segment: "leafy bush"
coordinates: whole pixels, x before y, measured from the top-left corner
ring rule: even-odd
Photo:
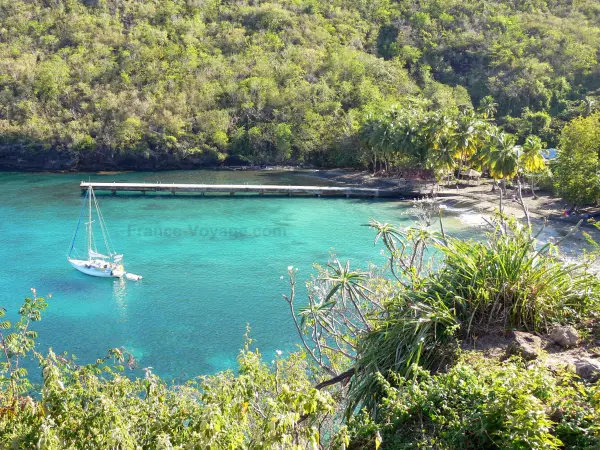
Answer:
[[[555,246],[548,244],[538,246],[529,229],[501,217],[496,230],[489,234],[486,241],[447,239],[437,245],[443,256],[443,263],[439,269],[429,274],[420,286],[397,291],[395,297],[390,300],[386,315],[374,321],[374,328],[363,336],[358,350],[357,373],[353,380],[351,409],[360,405],[375,408],[380,389],[378,374],[382,373],[385,377],[410,376],[418,366],[435,371],[450,363],[460,340],[492,331],[514,329],[543,332],[555,324],[576,323],[600,317],[600,279],[590,271],[589,262],[568,263],[561,259]],[[393,242],[393,237],[387,236],[385,243]]]
[[[348,427],[342,430],[338,439],[347,439],[354,443],[353,448],[373,448],[376,442],[383,442],[383,449],[424,448],[455,449],[549,449],[556,448],[591,449],[600,447],[600,385],[583,385],[567,373],[554,374],[540,363],[527,365],[515,358],[503,363],[487,359],[476,353],[467,353],[446,373],[432,375],[427,371],[419,369],[411,379],[395,377],[393,386],[381,376],[377,379],[385,392],[378,404],[378,420],[376,424],[364,413],[351,419]]]
[[[598,154],[600,149],[600,112],[587,117],[582,117],[575,119],[565,126],[561,134],[559,154],[553,169],[555,176],[555,181],[558,194],[566,200],[577,206],[595,203],[600,199],[600,163]]]
[[[29,324],[31,317],[38,321],[45,306],[43,299],[34,297],[27,300],[21,311],[22,319],[8,337],[1,336],[0,399],[0,448],[83,449],[170,449],[195,448],[199,449],[270,448],[317,449],[320,441],[319,425],[315,420],[333,411],[333,403],[329,394],[313,388],[308,375],[305,361],[301,354],[294,354],[285,359],[278,359],[273,366],[262,363],[259,352],[249,350],[250,340],[240,354],[238,374],[228,371],[190,381],[183,385],[170,385],[146,369],[145,378],[130,379],[123,373],[125,356],[121,350],[113,349],[109,356],[92,365],[80,366],[64,356],[56,355],[50,350],[47,356],[35,353],[43,373],[43,385],[35,396],[23,395],[30,386],[22,369],[15,371],[17,358],[31,354],[32,344],[33,335],[21,324]],[[3,321],[4,328],[10,330],[11,324]]]

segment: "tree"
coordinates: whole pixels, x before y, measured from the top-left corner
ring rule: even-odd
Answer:
[[[399,121],[399,131],[397,134],[396,149],[404,158],[409,160],[415,166],[422,167],[427,158],[428,148],[424,139],[424,135],[426,123],[419,110],[409,110]]]
[[[489,119],[493,118],[497,110],[498,104],[494,100],[493,96],[485,96],[481,101],[478,109],[485,119]]]
[[[478,151],[482,141],[482,137],[480,131],[481,121],[471,109],[466,109],[460,113],[457,119],[452,139],[456,157],[462,166]]]
[[[428,157],[428,167],[436,171],[439,177],[449,174],[457,167],[457,161],[455,157],[456,152],[452,142],[451,137],[446,136],[440,138],[436,147],[432,148]]]
[[[521,169],[525,174],[529,174],[531,175],[530,179],[531,191],[534,198],[537,198],[534,188],[535,179],[535,175],[543,172],[546,168],[546,164],[542,155],[545,145],[538,136],[531,135],[527,137],[526,141],[522,147],[522,151],[519,160],[519,165]]]
[[[563,128],[560,139],[560,146],[554,170],[556,187],[559,194],[566,200],[576,206],[580,206],[595,203],[600,199],[600,165],[599,161],[600,143],[600,113],[595,113],[587,117],[580,117],[571,121]]]
[[[428,155],[427,166],[435,171],[438,175],[438,179],[449,174],[457,167],[458,163],[454,146],[453,136],[454,130],[454,122],[450,117],[443,113],[436,113],[430,119],[426,125],[425,130],[425,137],[427,145],[430,149]]]
[[[489,144],[485,148],[480,160],[485,163],[490,169],[490,175],[496,180],[501,180],[501,195],[504,195],[506,191],[506,180],[515,176],[518,172],[518,155],[516,147],[516,139],[511,135],[501,132],[493,136],[490,140]]]
[[[394,124],[392,120],[388,114],[377,115],[370,112],[366,118],[361,129],[360,136],[362,141],[367,148],[369,159],[373,169],[374,175],[377,171],[378,159],[381,164],[384,155],[388,154],[391,146],[394,142],[396,138],[393,136]]]

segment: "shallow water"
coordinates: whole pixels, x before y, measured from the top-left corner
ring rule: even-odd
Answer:
[[[182,172],[99,174],[30,174],[0,173],[2,192],[0,203],[0,305],[7,308],[11,319],[31,287],[36,287],[40,295],[52,294],[44,320],[34,326],[39,332],[38,350],[52,347],[55,352],[67,351],[78,356],[82,362],[91,362],[104,355],[109,347],[125,347],[136,356],[140,367],[152,367],[157,374],[169,378],[186,378],[233,367],[243,342],[246,325],[251,326],[251,337],[267,359],[271,359],[277,349],[292,351],[299,341],[282,294],[287,291],[286,281],[281,279],[290,264],[298,268],[299,286],[311,276],[313,263],[326,264],[332,251],[342,260],[350,259],[353,264],[364,266],[368,261],[381,262],[380,248],[372,245],[374,232],[364,225],[372,218],[408,226],[411,222],[410,204],[394,201],[337,198],[233,196],[109,195],[98,194],[98,199],[116,250],[125,254],[126,270],[145,276],[141,282],[93,278],[75,271],[65,260],[83,200],[78,185],[80,180],[102,181],[291,184],[330,184],[325,180],[300,174],[275,172],[186,171]],[[479,228],[462,224],[458,215],[445,221],[446,231],[454,235],[475,236],[483,234]],[[304,300],[302,287],[297,302],[300,306]],[[561,230],[549,229],[548,233],[559,235]]]

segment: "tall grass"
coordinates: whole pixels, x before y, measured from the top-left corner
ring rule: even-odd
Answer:
[[[486,242],[464,241],[452,239],[440,248],[445,258],[444,266],[431,280],[427,289],[429,296],[438,297],[451,309],[461,325],[461,337],[466,338],[475,333],[485,333],[497,328],[544,332],[553,325],[577,322],[599,312],[600,281],[586,263],[567,263],[549,243],[537,249],[536,241],[528,229],[513,225],[508,231],[490,234]]]
[[[409,376],[416,365],[434,371],[441,369],[451,361],[460,341],[497,330],[510,329],[545,332],[554,324],[576,323],[600,315],[600,281],[585,262],[575,264],[567,263],[550,244],[539,246],[528,228],[504,222],[484,242],[459,240],[450,238],[437,245],[444,259],[438,270],[430,273],[419,287],[399,291],[389,305],[389,314],[377,323],[371,332],[365,335],[358,350],[358,369],[351,388],[351,409],[361,406],[375,407],[381,387],[376,374]]]

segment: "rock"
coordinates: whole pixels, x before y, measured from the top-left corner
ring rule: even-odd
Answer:
[[[559,326],[554,328],[550,331],[549,338],[550,340],[561,347],[566,348],[572,347],[576,346],[579,339],[579,336],[577,331],[574,327],[570,326]]]
[[[595,381],[600,379],[600,362],[589,358],[575,360],[575,367],[577,375],[586,380],[591,381]]]
[[[530,333],[514,331],[509,336],[511,340],[508,349],[509,354],[518,355],[527,360],[532,360],[537,358],[540,354],[542,346],[542,339],[539,337]]]

